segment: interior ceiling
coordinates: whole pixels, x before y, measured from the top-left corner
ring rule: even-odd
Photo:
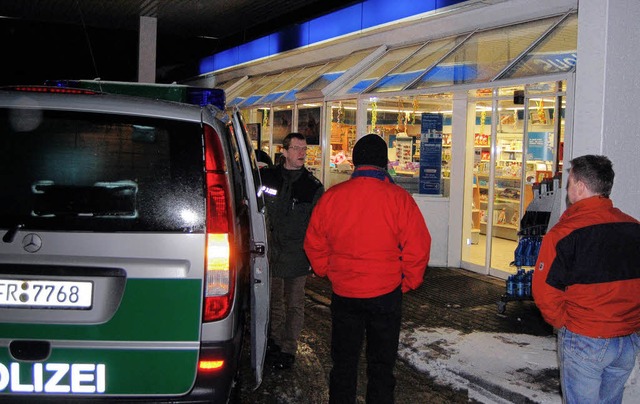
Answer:
[[[77,36],[90,45],[92,53],[99,52],[98,44],[109,40],[120,41],[123,47],[130,47],[122,38],[132,37],[136,40],[141,15],[157,18],[157,48],[159,69],[191,62],[198,59],[269,34],[284,26],[303,22],[360,1],[328,0],[0,0],[0,27],[4,27],[2,34],[3,43],[25,40],[25,46],[31,46],[27,37],[35,34],[43,42],[56,40],[64,42],[61,32]]]

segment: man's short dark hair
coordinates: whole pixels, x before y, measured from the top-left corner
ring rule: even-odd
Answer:
[[[598,155],[585,155],[575,158],[570,161],[571,165],[570,171],[575,181],[582,181],[590,191],[608,198],[611,192],[613,185],[615,174],[612,167],[612,162],[606,156]]]
[[[283,140],[283,148],[287,150],[288,150],[291,143],[291,139],[295,138],[303,141],[307,141],[304,135],[300,133],[296,132],[292,132],[287,135]]]

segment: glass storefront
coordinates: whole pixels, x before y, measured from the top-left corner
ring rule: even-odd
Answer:
[[[421,141],[424,137],[423,115],[436,116],[441,120],[441,160],[437,171],[440,178],[439,197],[460,199],[463,206],[460,257],[462,267],[484,273],[513,272],[513,252],[519,237],[521,219],[534,195],[535,184],[561,171],[564,130],[564,104],[566,100],[566,77],[574,70],[577,58],[577,14],[569,13],[513,25],[470,32],[387,48],[383,46],[355,51],[344,57],[322,63],[251,77],[228,83],[230,106],[240,108],[255,134],[255,142],[277,162],[283,137],[292,130],[304,133],[308,139],[307,165],[327,188],[349,179],[353,171],[352,150],[356,140],[368,133],[378,133],[389,145],[389,171],[397,183],[413,194],[419,194]],[[451,190],[452,183],[456,183],[457,193]]]

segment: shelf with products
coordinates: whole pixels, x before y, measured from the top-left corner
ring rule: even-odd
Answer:
[[[518,241],[517,233],[519,229],[520,216],[521,188],[521,178],[509,176],[498,176],[494,178],[493,213],[493,218],[491,222],[493,226],[493,230],[492,234],[497,237]],[[489,208],[489,174],[476,174],[477,182],[476,184],[478,205],[480,211],[478,215],[480,218],[480,234],[486,234],[486,225],[488,221],[487,215]],[[533,197],[532,189],[530,184],[526,184],[524,188],[524,208],[530,203]],[[474,198],[476,191],[474,188]]]
[[[480,226],[482,210],[481,209],[480,190],[476,179],[476,184],[474,184],[473,189],[472,200],[473,198],[472,205],[472,230],[479,230]]]
[[[519,203],[512,203],[496,202],[494,204],[493,218],[492,223],[492,236],[502,238],[514,241],[518,241],[519,219],[520,221],[519,210]],[[487,230],[487,226],[488,218],[485,210],[483,211],[480,224],[480,234],[486,234]]]
[[[305,165],[316,177],[321,178],[322,164],[321,158],[322,156],[322,151],[320,146],[316,145],[308,145],[307,148]]]
[[[417,138],[408,134],[403,132],[404,133],[388,134],[390,148],[388,151],[389,171],[392,176],[407,177],[417,177],[419,174],[419,157],[417,161],[414,157],[415,149],[417,149],[416,144]]]
[[[514,162],[521,163],[522,161],[522,155],[523,151],[521,150],[501,150],[499,156],[499,161],[502,162]]]
[[[450,143],[448,146],[443,144],[442,155],[442,175],[445,179],[450,177],[450,170],[452,158],[452,153]]]

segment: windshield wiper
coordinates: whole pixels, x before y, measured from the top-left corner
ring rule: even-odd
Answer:
[[[25,224],[17,224],[9,229],[2,239],[4,243],[12,243],[19,229],[24,228]]]

